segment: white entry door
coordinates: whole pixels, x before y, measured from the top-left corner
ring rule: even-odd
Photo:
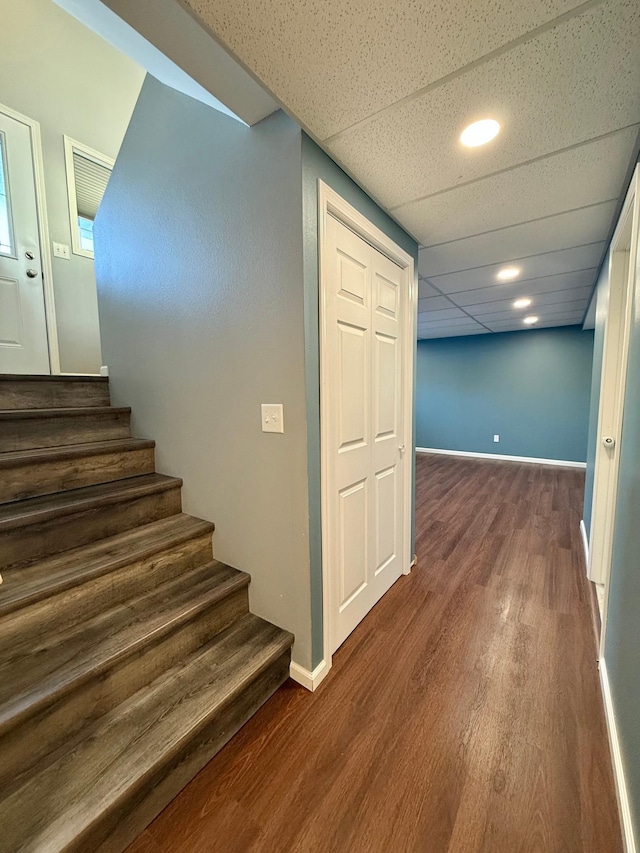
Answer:
[[[405,463],[403,440],[403,348],[402,344],[404,308],[403,270],[329,214],[326,233],[327,276],[323,285],[325,341],[324,346],[324,421],[323,448],[327,481],[327,535],[330,579],[331,651],[335,651],[402,573]]]
[[[48,374],[50,370],[47,333],[33,157],[30,128],[21,122],[0,112],[0,373]]]

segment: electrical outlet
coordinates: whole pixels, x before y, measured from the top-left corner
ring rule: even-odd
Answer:
[[[262,428],[262,432],[280,433],[284,433],[283,404],[261,404]]]
[[[499,443],[500,439],[500,438],[499,434],[495,434],[494,433],[493,438],[494,443]]]
[[[53,242],[53,253],[54,257],[70,260],[70,249],[68,245],[56,242]]]

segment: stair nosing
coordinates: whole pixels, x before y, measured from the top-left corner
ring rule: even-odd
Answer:
[[[120,414],[131,414],[131,407],[99,406],[86,406],[82,407],[50,408],[37,409],[35,408],[21,409],[0,409],[0,421],[28,419],[39,419],[73,417],[79,417],[95,415]]]
[[[155,473],[136,476],[52,494],[33,497],[4,505],[13,510],[23,509],[23,513],[17,513],[0,519],[0,533],[48,521],[55,518],[65,517],[103,505],[112,505],[121,501],[125,492],[127,498],[142,496],[182,488],[183,479]],[[41,510],[37,507],[29,514],[24,513],[25,504],[48,501],[59,495],[60,505],[46,507]],[[95,490],[104,486],[104,493],[83,498],[77,494],[86,490]]]
[[[111,814],[132,796],[148,787],[158,775],[162,776],[177,754],[211,723],[292,646],[293,634],[270,625],[276,632],[258,663],[255,656],[246,661],[239,676],[237,670],[229,677],[224,694],[213,698],[196,716],[190,715],[177,736],[166,740],[164,750],[152,759],[137,763],[138,772],[117,789],[115,785],[108,786],[111,798],[100,793],[100,802],[107,805],[100,812],[85,805],[83,811],[72,805],[61,811],[53,824],[55,837],[65,846],[73,839],[60,837],[74,815],[80,825],[74,827],[74,839],[81,838],[106,815]],[[80,744],[74,749],[74,753],[86,743],[89,751],[95,743],[103,741],[99,736],[101,731],[112,730],[111,724],[118,714],[125,720],[124,714],[137,704],[152,703],[154,697],[178,668],[193,666],[228,642],[234,631],[241,631],[244,624],[252,625],[256,635],[269,624],[249,612],[187,658],[164,672],[93,723]],[[23,840],[18,850],[26,850],[25,845],[34,843],[34,837]],[[9,800],[20,795],[23,786],[10,793]],[[148,731],[153,731],[161,722],[156,719]],[[58,758],[51,767],[63,761],[67,753]],[[142,741],[139,737],[132,745],[135,750]],[[48,765],[41,772],[51,772]],[[178,713],[173,705],[172,712]],[[63,828],[56,831],[56,825]],[[109,764],[114,765],[111,757]]]
[[[88,375],[73,375],[51,374],[37,375],[39,374],[10,374],[0,373],[0,381],[19,382],[33,382],[37,381],[52,382],[85,382],[108,383],[110,378],[92,374]]]
[[[98,441],[29,449],[0,452],[0,469],[14,467],[23,464],[31,464],[98,455],[107,452],[123,452],[155,448],[155,441],[150,439],[126,438],[118,438]]]
[[[138,547],[134,546],[130,552],[111,558],[104,558],[103,562],[83,572],[80,566],[76,574],[69,574],[58,580],[53,574],[50,585],[45,583],[22,596],[5,601],[2,600],[2,590],[0,586],[0,618],[41,601],[46,597],[58,595],[68,589],[77,587],[115,571],[134,561],[144,559],[198,537],[214,532],[215,527],[212,523],[184,513],[179,513],[175,516],[183,518],[184,527],[180,528],[176,522],[177,530],[163,539],[159,538]],[[108,548],[110,543],[131,533],[130,530],[86,545],[82,545],[63,553],[75,559],[74,551],[79,552],[100,544]],[[159,526],[168,519],[160,519],[139,527],[140,531],[146,527]],[[44,558],[35,561],[33,565],[53,558]],[[55,558],[60,559],[61,554],[56,554]]]
[[[85,663],[78,673],[67,671],[66,676],[47,683],[46,678],[38,682],[39,695],[34,696],[35,690],[22,693],[0,706],[0,738],[31,717],[40,713],[92,679],[97,678],[147,646],[155,645],[164,637],[168,636],[180,627],[241,589],[249,586],[250,576],[235,569],[235,574],[209,591],[209,595],[185,600],[169,621],[164,621],[149,631],[140,633],[137,637],[106,655],[102,660],[92,664]],[[214,560],[184,573],[183,578],[214,565],[223,569],[232,568]],[[153,611],[147,615],[151,618],[158,612]],[[179,579],[174,578],[167,586]],[[164,583],[153,592],[160,590]],[[41,691],[44,682],[45,692]]]

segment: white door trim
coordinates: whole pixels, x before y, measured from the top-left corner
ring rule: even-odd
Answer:
[[[55,306],[55,299],[53,281],[53,273],[46,202],[44,170],[40,126],[38,122],[10,108],[0,104],[0,113],[5,115],[25,125],[29,130],[32,149],[38,222],[40,242],[41,260],[43,272],[43,287],[48,343],[50,369],[52,374],[61,374]]]
[[[327,381],[326,354],[328,331],[326,325],[326,283],[330,260],[327,256],[328,244],[326,233],[327,217],[331,215],[400,267],[403,272],[403,282],[406,288],[405,313],[403,320],[403,385],[402,389],[404,420],[403,444],[407,451],[403,454],[404,478],[403,523],[401,564],[405,575],[410,573],[413,559],[411,551],[412,491],[412,449],[414,352],[417,335],[417,285],[413,258],[330,187],[319,178],[318,183],[318,212],[319,232],[318,236],[320,333],[320,410],[322,554],[323,608],[323,660],[316,669],[322,668],[323,677],[331,666],[332,656],[330,641],[331,636],[330,575],[327,556],[330,552],[325,520],[328,516],[329,498],[327,486],[328,456],[323,449],[323,437],[329,434],[326,386]]]
[[[605,604],[602,623],[600,657],[604,655],[609,574],[612,556],[624,404],[631,319],[632,293],[635,277],[640,196],[637,189],[640,171],[639,166],[635,171],[610,246],[609,271],[609,300],[605,328],[594,476],[594,484],[589,544],[589,558],[588,575],[591,581],[605,585]],[[602,443],[603,436],[612,436],[616,442],[612,449],[605,448]]]

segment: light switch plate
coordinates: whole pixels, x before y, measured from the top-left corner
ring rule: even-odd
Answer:
[[[283,404],[261,404],[262,428],[262,432],[280,433],[284,433]]]
[[[500,439],[500,438],[499,434],[494,434],[493,439],[494,443],[499,443]]]
[[[52,242],[54,257],[70,260],[70,249],[69,245],[64,244],[56,242]]]

